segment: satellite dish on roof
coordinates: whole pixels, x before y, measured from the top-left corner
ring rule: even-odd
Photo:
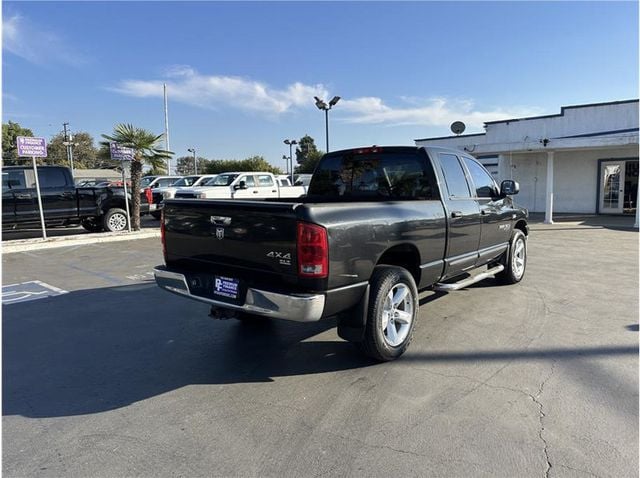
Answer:
[[[465,131],[466,127],[464,123],[460,121],[456,121],[451,124],[450,128],[453,133],[457,135],[461,134]]]

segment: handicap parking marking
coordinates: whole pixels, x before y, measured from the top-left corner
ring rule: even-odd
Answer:
[[[152,271],[147,271],[149,272],[138,274],[137,274],[126,276],[126,278],[132,281],[153,281],[154,279],[154,272]]]
[[[20,283],[7,285],[2,287],[2,301],[3,305],[29,301],[60,295],[68,293],[69,292],[41,281],[36,280]]]

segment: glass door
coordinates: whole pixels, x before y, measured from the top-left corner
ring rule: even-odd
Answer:
[[[600,175],[601,179],[600,208],[600,213],[609,214],[623,214],[625,174],[625,161],[619,161],[617,162],[605,162],[601,163],[601,168]]]

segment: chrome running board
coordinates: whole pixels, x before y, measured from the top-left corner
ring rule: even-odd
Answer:
[[[490,277],[492,277],[496,274],[504,270],[504,265],[500,264],[495,267],[477,275],[465,279],[458,282],[452,283],[438,283],[433,286],[433,289],[436,291],[447,292],[459,290]]]

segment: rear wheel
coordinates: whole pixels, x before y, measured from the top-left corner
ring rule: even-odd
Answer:
[[[364,353],[375,360],[384,361],[394,360],[404,353],[412,341],[419,304],[417,288],[413,276],[405,269],[393,266],[380,266],[375,268],[370,283],[369,308],[363,341],[357,344]]]
[[[113,232],[121,232],[127,229],[127,217],[126,213],[123,209],[117,208],[109,209],[103,217],[103,226],[106,231]]]
[[[505,269],[495,276],[498,281],[504,284],[514,284],[521,281],[525,273],[527,260],[527,243],[525,234],[521,231],[516,229],[513,234],[504,262]]]

